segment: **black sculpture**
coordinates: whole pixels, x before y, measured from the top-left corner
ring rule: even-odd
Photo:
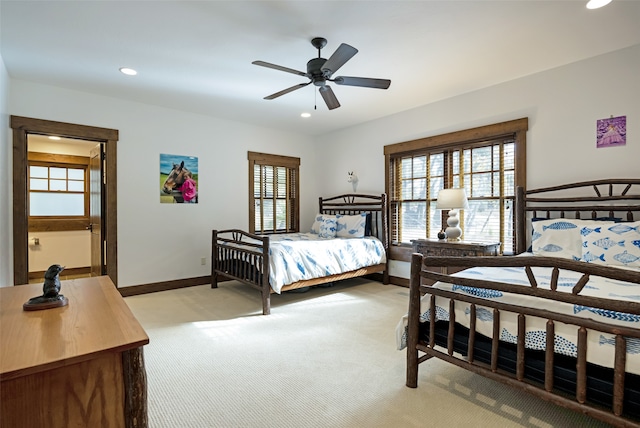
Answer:
[[[23,304],[23,310],[38,310],[64,306],[68,305],[68,299],[63,295],[59,294],[61,286],[59,275],[64,269],[64,267],[56,264],[50,266],[44,275],[45,279],[43,287],[43,295],[32,298],[27,302]]]

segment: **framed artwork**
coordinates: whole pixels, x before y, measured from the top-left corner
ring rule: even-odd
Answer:
[[[617,146],[621,146],[626,144],[626,116],[620,116],[618,117],[612,117],[605,119],[597,120],[597,148]]]
[[[198,204],[198,157],[166,154],[160,154],[160,203],[181,203]]]

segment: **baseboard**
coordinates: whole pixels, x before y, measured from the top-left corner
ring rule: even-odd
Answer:
[[[394,285],[405,287],[409,288],[409,279],[399,277],[391,276],[389,278],[390,283]]]
[[[211,284],[211,276],[201,276],[203,277],[198,277],[152,283],[118,288],[118,290],[123,297],[152,293],[208,284]],[[409,287],[409,280],[404,278],[389,276],[390,284],[406,287]],[[374,274],[368,275],[365,277],[382,283],[382,274]],[[219,282],[229,281],[230,279],[219,278]]]
[[[211,276],[203,276],[201,277],[197,277],[146,284],[118,288],[118,290],[123,297],[138,295],[171,290],[207,284],[211,284]]]

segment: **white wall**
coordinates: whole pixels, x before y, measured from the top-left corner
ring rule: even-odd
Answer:
[[[310,219],[317,209],[317,196],[351,191],[346,179],[347,171],[356,171],[359,177],[358,192],[384,192],[384,145],[525,117],[529,118],[527,157],[527,179],[529,188],[597,178],[638,177],[640,153],[640,44],[632,47],[428,105],[315,139],[275,131],[238,123],[16,80],[10,80],[9,112],[16,115],[118,129],[121,133],[118,148],[118,243],[120,287],[206,275],[211,266],[200,266],[200,257],[209,257],[211,228],[247,227],[247,150],[301,157],[302,229],[310,227]],[[199,156],[199,184],[200,204],[191,206],[159,204],[157,189],[159,153]],[[595,149],[596,120],[612,116],[627,115],[627,146]],[[407,278],[403,263],[394,263],[390,274]],[[9,205],[2,200],[2,224],[10,213]],[[8,263],[8,257],[3,256],[1,263]]]
[[[29,267],[30,272],[46,271],[52,264],[59,264],[67,268],[83,268],[91,266],[91,239],[90,232],[85,230],[77,230],[75,231],[41,232],[32,232],[28,233]],[[34,238],[37,238],[38,245],[35,243]]]
[[[311,138],[189,113],[11,79],[10,112],[15,115],[115,129],[119,130],[118,155],[118,270],[120,287],[210,275],[211,233],[212,228],[248,228],[248,166],[247,151],[253,151],[301,157],[302,219],[311,219],[316,209],[318,191],[316,187],[315,152]],[[199,162],[199,203],[194,205],[160,204],[158,185],[160,153],[196,156]],[[207,265],[201,266],[201,257],[206,257]],[[310,221],[302,226],[310,227]]]
[[[9,77],[2,58],[0,55],[0,172],[0,264],[0,286],[5,286],[13,284],[13,264],[11,223],[12,209],[11,197],[12,169],[10,166],[10,161],[11,147],[9,143],[11,132],[9,125],[8,104],[9,94]]]
[[[383,147],[389,144],[526,117],[530,118],[527,136],[527,184],[529,188],[602,178],[640,178],[640,67],[640,44],[625,49],[536,74],[428,105],[318,138],[316,144],[324,149],[318,152],[318,163],[324,165],[318,178],[321,194],[344,185],[346,171],[356,170],[360,179],[359,190],[377,192],[384,191],[384,162]],[[627,116],[627,146],[596,149],[596,120],[613,116]],[[394,263],[390,274],[406,278],[409,272],[402,263]]]
[[[320,137],[316,144],[324,149],[318,152],[318,162],[324,165],[318,180],[321,184],[320,193],[345,185],[347,171],[356,170],[360,179],[359,190],[384,191],[384,164],[383,147],[386,145],[525,117],[529,117],[529,131],[527,135],[527,183],[529,188],[597,178],[640,177],[640,45],[632,47],[431,104]],[[627,146],[596,149],[596,120],[612,116],[627,115]]]

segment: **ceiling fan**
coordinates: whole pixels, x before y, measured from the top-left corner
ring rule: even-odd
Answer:
[[[319,87],[319,91],[323,98],[330,111],[341,106],[332,90],[326,83],[333,82],[339,85],[357,86],[373,88],[386,89],[390,86],[391,81],[387,79],[381,79],[357,77],[340,76],[332,78],[333,74],[359,51],[348,44],[342,43],[329,59],[321,58],[321,49],[326,45],[327,39],[318,37],[312,39],[311,43],[318,51],[318,58],[313,58],[307,62],[307,71],[304,72],[262,61],[253,61],[252,64],[287,72],[308,78],[309,82],[305,83],[301,83],[265,97],[266,100],[271,100],[306,86],[312,83]]]

